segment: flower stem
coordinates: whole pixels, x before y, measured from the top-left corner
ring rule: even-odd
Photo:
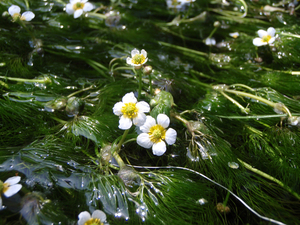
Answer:
[[[142,83],[142,73],[141,69],[138,69],[137,72],[138,77],[139,81],[138,82],[139,86],[138,93],[138,101],[139,101],[141,97]]]
[[[122,159],[119,154],[121,147],[129,131],[129,129],[125,130],[123,134],[121,139],[117,145],[117,146],[112,148],[112,154],[113,156],[117,162],[120,168],[120,169],[124,167],[125,165],[124,161]]]
[[[276,183],[290,193],[299,200],[300,200],[300,195],[292,190],[291,188],[287,186],[279,180],[275,178],[270,175],[263,172],[259,170],[254,168],[250,165],[240,159],[237,160],[247,169],[263,177]]]

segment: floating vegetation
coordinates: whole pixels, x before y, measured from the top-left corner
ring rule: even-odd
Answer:
[[[219,0],[151,0],[145,1],[123,0],[98,1],[76,0],[2,0],[0,4],[1,17],[0,22],[0,195],[0,224],[14,225],[57,224],[187,224],[298,224],[300,219],[300,157],[297,151],[300,147],[300,97],[299,67],[300,63],[299,6],[297,1],[264,0],[260,1],[242,0],[233,1]]]

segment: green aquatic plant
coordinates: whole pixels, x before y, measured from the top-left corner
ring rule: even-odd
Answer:
[[[300,140],[299,68],[298,1],[255,1],[245,0],[233,1],[205,0],[187,1],[151,0],[147,1],[113,0],[109,1],[63,0],[30,1],[26,0],[5,0],[0,2],[0,32],[0,181],[1,203],[0,224],[149,224],[297,224],[299,220],[300,189],[299,169],[300,159],[298,152]],[[5,195],[11,186],[13,192]],[[10,184],[8,177],[15,179]],[[22,18],[21,12],[27,12]]]

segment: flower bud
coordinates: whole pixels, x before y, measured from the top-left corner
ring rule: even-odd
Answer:
[[[72,97],[68,99],[66,107],[66,111],[68,114],[68,116],[73,117],[71,116],[76,116],[81,112],[83,111],[84,107],[84,100],[83,102],[80,98],[74,97]]]
[[[146,75],[148,75],[152,73],[152,66],[146,66],[145,68],[144,66],[143,73]]]

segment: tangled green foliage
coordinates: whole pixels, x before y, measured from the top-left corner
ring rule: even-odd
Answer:
[[[17,174],[21,177],[22,191],[10,198],[2,197],[4,207],[0,211],[0,224],[77,224],[79,212],[99,209],[106,212],[108,224],[297,224],[300,218],[300,182],[299,173],[300,158],[297,152],[300,147],[299,125],[296,120],[300,117],[300,86],[299,77],[300,49],[299,22],[297,1],[267,0],[254,1],[248,0],[223,1],[219,0],[197,0],[180,8],[167,8],[168,4],[177,1],[151,0],[144,1],[124,0],[95,1],[93,10],[76,19],[64,11],[67,0],[2,0],[0,4],[0,109],[0,181]],[[151,106],[151,114],[154,118],[161,112],[171,117],[171,125],[177,132],[176,144],[167,147],[166,153],[159,157],[153,155],[151,149],[145,149],[136,144],[137,130],[132,127],[123,141],[122,131],[118,127],[118,117],[113,114],[112,108],[126,93],[133,92],[137,95],[139,84],[142,84],[141,100],[148,102]],[[126,59],[134,48],[147,50],[148,60],[145,66],[152,66],[151,74],[140,73],[143,82],[139,83],[139,71],[125,64]],[[259,29],[267,30],[268,26],[276,28],[276,39],[273,44],[257,47],[252,43]],[[12,4],[21,6],[22,11],[31,10],[36,17],[30,22],[13,21],[7,10]],[[217,45],[208,46],[204,43],[207,37],[215,38]],[[234,38],[229,35],[238,31],[239,36]],[[122,159],[124,166],[118,165]]]

